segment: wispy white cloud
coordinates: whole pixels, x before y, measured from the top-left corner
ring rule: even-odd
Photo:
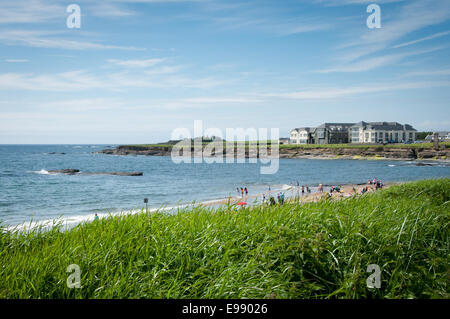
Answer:
[[[381,85],[353,86],[336,88],[330,87],[325,87],[309,89],[294,92],[282,93],[272,93],[260,94],[264,97],[301,100],[325,100],[356,96],[364,94],[405,90],[418,89],[422,89],[438,87],[450,87],[450,81],[435,81],[433,82],[417,82],[395,83],[388,83]]]
[[[332,23],[322,21],[318,18],[305,18],[289,19],[280,17],[279,19],[270,16],[258,17],[252,17],[241,14],[236,15],[228,15],[219,17],[211,18],[213,21],[223,29],[228,30],[242,29],[251,30],[256,30],[281,36],[304,33],[314,32],[327,30],[332,28]]]
[[[127,8],[122,5],[118,5],[110,2],[96,2],[95,4],[88,7],[88,11],[93,15],[99,17],[128,17],[137,15],[138,13],[128,8]]]
[[[380,4],[391,3],[402,2],[406,0],[376,0],[378,1],[370,0],[315,0],[314,3],[319,4],[323,4],[329,6],[334,6],[353,5],[370,4],[375,3]]]
[[[58,0],[2,0],[0,3],[0,24],[36,23],[45,23],[59,21],[65,21],[66,14],[66,8],[69,3],[63,4]],[[145,4],[160,3],[195,2],[205,2],[208,0],[111,0],[107,1],[89,0],[78,0],[74,2],[78,4],[82,7],[82,15],[85,11],[89,14],[101,17],[124,17],[136,15],[136,12],[127,7],[127,4],[138,3]]]
[[[377,68],[386,66],[391,65],[400,61],[407,57],[415,56],[429,53],[440,50],[446,48],[445,46],[439,46],[437,47],[431,48],[423,50],[412,51],[404,53],[384,55],[365,59],[340,65],[332,68],[324,69],[317,71],[320,73],[351,72],[360,72],[369,71]]]
[[[5,61],[9,63],[25,63],[30,61],[27,59],[6,59]]]
[[[419,77],[428,76],[450,76],[450,69],[443,69],[441,70],[435,70],[419,71],[415,71],[406,73],[402,76],[408,77],[406,76],[421,76]]]
[[[54,1],[32,0],[10,1],[12,0],[2,0],[0,3],[0,24],[34,23],[48,22],[54,20],[64,18],[65,14],[65,7],[60,3]]]
[[[450,31],[446,31],[444,32],[440,32],[429,36],[412,41],[400,44],[393,47],[394,48],[399,48],[404,47],[422,42],[445,36],[449,34],[450,34]]]
[[[146,50],[142,48],[122,46],[103,44],[90,41],[70,40],[61,37],[62,32],[48,31],[15,30],[7,30],[3,31],[0,31],[0,42],[9,45],[15,45],[40,48],[49,48],[73,50]]]
[[[403,5],[394,10],[390,11],[388,16],[382,15],[382,29],[371,30],[364,26],[357,28],[353,31],[348,33],[349,40],[345,41],[336,48],[336,52],[332,58],[336,65],[322,70],[323,73],[338,72],[359,72],[372,70],[379,67],[389,65],[393,63],[400,63],[402,59],[412,55],[408,53],[402,54],[393,53],[389,54],[384,53],[385,50],[391,49],[394,44],[406,36],[421,29],[442,23],[450,19],[450,2],[438,0],[414,0],[406,2],[400,1]],[[437,37],[444,36],[448,32],[442,32],[432,36],[417,40],[397,45],[393,48],[400,48]],[[346,4],[357,3],[363,3],[363,1],[347,1]],[[423,53],[429,53],[434,50],[431,50]],[[327,3],[330,1],[323,1],[322,2]]]
[[[122,91],[134,89],[149,88],[159,88],[163,89],[178,88],[182,88],[205,89],[212,88],[232,82],[232,80],[224,80],[212,77],[196,77],[194,78],[178,74],[162,73],[158,75],[152,74],[129,72],[118,72],[103,74],[94,73],[84,70],[75,71],[52,74],[10,73],[6,73],[0,74],[0,90],[19,90],[36,91],[69,92],[96,90],[100,89],[114,91]]]
[[[155,58],[151,59],[131,60],[123,60],[109,59],[108,62],[111,63],[122,66],[131,67],[150,67],[161,63],[167,60],[166,58]]]
[[[360,45],[364,46],[371,45],[378,45],[383,48],[387,47],[392,43],[413,32],[429,26],[436,25],[450,19],[450,2],[437,0],[422,0],[418,1],[412,1],[402,7],[399,13],[391,17],[389,20],[382,23],[382,28],[375,31],[366,28],[360,39],[355,42],[355,45]]]

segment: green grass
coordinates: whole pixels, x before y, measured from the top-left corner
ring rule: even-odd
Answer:
[[[172,216],[158,212],[150,215],[145,213],[124,217],[111,217],[79,226],[69,231],[61,232],[57,229],[20,234],[7,232],[0,236],[0,298],[449,298],[448,282],[449,268],[450,179],[438,179],[394,186],[386,190],[340,201],[324,201],[302,205],[290,204],[284,206],[247,208],[236,212],[227,207],[217,210],[193,208]],[[381,268],[381,289],[369,289],[366,285],[368,264],[378,264]],[[81,289],[69,289],[66,285],[68,264],[78,264],[81,269]]]

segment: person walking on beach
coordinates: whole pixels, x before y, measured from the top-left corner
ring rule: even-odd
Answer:
[[[244,193],[244,189],[241,187],[240,189],[241,193],[241,197],[243,197]]]
[[[319,184],[318,190],[319,192],[323,192],[323,185],[321,184]]]
[[[244,191],[246,196],[248,195],[248,191],[246,187],[245,187]]]
[[[305,192],[305,188],[303,184],[301,188],[302,196],[303,196]]]
[[[238,186],[236,189],[239,197],[240,194],[240,190]]]
[[[270,205],[273,206],[276,204],[275,201],[275,200],[271,195],[269,201],[270,201]]]
[[[280,197],[281,205],[284,205],[284,193],[281,193]]]
[[[309,186],[307,185],[306,184],[306,189],[307,193],[311,193],[311,190]]]

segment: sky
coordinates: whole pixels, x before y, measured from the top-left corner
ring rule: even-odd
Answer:
[[[0,144],[106,144],[151,143],[167,141],[176,128],[186,128],[193,131],[194,120],[202,120],[205,128],[239,128],[279,128],[281,137],[287,137],[292,128],[307,126],[313,127],[325,122],[391,121],[410,124],[420,131],[450,130],[450,0],[248,0],[69,0],[1,0],[0,5]],[[381,7],[381,28],[368,28],[366,21],[371,14],[366,8],[373,2]],[[69,14],[66,10],[70,4],[77,4],[81,10],[81,28],[67,28]]]

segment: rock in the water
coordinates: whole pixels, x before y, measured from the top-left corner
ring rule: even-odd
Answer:
[[[113,172],[109,174],[112,174],[110,175],[126,176],[143,176],[143,173],[141,172]]]
[[[80,170],[76,169],[63,169],[59,170],[50,170],[47,172],[52,173],[57,173],[69,175],[73,175],[77,174],[82,175],[106,175],[127,176],[143,176],[143,172],[80,172]]]
[[[64,169],[60,170],[50,170],[47,172],[52,173],[58,173],[72,175],[76,174],[80,172],[80,170],[76,169]]]
[[[86,172],[85,174],[94,175],[108,175],[125,176],[143,176],[143,173],[141,172],[94,172],[90,173]]]

